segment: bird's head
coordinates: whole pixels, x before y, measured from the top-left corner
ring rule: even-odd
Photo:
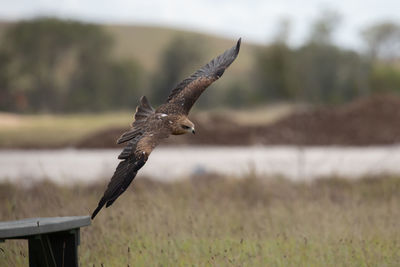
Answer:
[[[190,121],[186,116],[182,116],[176,120],[173,126],[172,133],[174,135],[180,135],[184,134],[189,133],[195,134],[195,128],[193,122]]]

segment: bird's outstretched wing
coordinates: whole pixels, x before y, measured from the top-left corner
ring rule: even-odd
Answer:
[[[135,177],[139,169],[145,164],[146,160],[144,157],[137,158],[133,156],[120,162],[113,176],[110,181],[106,190],[103,196],[99,202],[97,207],[92,214],[91,219],[94,219],[97,214],[102,208],[105,204],[107,208],[125,191]]]
[[[161,106],[155,111],[150,105],[145,97],[141,97],[140,104],[136,110],[135,121],[130,130],[122,135],[116,143],[128,142],[127,145],[121,153],[118,158],[123,160],[119,164],[103,196],[99,202],[97,207],[91,217],[93,219],[105,204],[107,208],[125,191],[135,177],[140,168],[145,164],[151,152],[161,139],[168,137],[170,133],[162,124],[161,120],[156,119],[156,112],[161,114],[165,113],[188,114],[192,106],[204,90],[213,82],[220,78],[224,72],[235,59],[239,52],[241,40],[240,38],[236,45],[211,61],[179,84],[172,91],[165,104]]]
[[[135,177],[140,168],[145,164],[151,152],[162,139],[168,137],[169,132],[163,125],[161,120],[157,119],[153,109],[145,97],[142,97],[135,113],[135,119],[130,130],[126,132],[118,139],[117,143],[122,143],[127,142],[127,144],[118,157],[118,158],[122,160],[117,167],[113,175],[103,196],[99,202],[97,207],[91,217],[93,219],[105,204],[107,208],[125,191]]]
[[[131,140],[120,155],[119,158],[123,159],[117,167],[111,179],[103,196],[99,202],[97,207],[91,217],[93,219],[105,204],[107,208],[126,190],[136,175],[140,168],[142,168],[146,162],[151,152],[162,138],[169,136],[161,131],[160,134],[156,134],[146,133]]]
[[[227,50],[222,54],[213,59],[208,63],[194,73],[192,75],[181,82],[174,88],[168,98],[166,103],[160,107],[160,110],[170,113],[179,113],[187,115],[193,105],[204,90],[211,84],[222,76],[224,72],[236,58],[240,49],[241,40],[240,38],[235,46]]]

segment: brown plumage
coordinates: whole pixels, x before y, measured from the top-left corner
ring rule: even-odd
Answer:
[[[239,39],[236,45],[215,58],[180,83],[173,89],[166,102],[155,110],[151,106],[145,96],[141,98],[135,114],[135,120],[132,124],[132,128],[121,136],[117,142],[118,144],[126,142],[128,143],[118,157],[121,161],[117,167],[106,190],[97,207],[91,216],[92,220],[105,204],[107,208],[126,190],[136,175],[138,171],[146,162],[151,152],[159,143],[163,139],[172,134],[177,135],[188,133],[195,133],[194,125],[187,117],[191,108],[203,91],[211,84],[222,76],[224,72],[236,58],[240,50],[241,39]]]

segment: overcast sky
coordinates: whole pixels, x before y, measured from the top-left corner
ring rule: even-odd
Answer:
[[[359,47],[361,43],[359,35],[360,30],[376,22],[390,20],[400,24],[400,0],[277,0],[273,1],[253,0],[204,0],[200,1],[180,0],[45,0],[0,0],[0,20],[14,20],[39,16],[54,16],[62,18],[71,18],[91,22],[125,24],[143,24],[158,25],[200,31],[235,38],[240,36],[249,41],[261,43],[265,43],[271,40],[276,32],[276,24],[283,19],[291,19],[292,26],[290,42],[295,45],[301,43],[306,38],[309,26],[314,19],[325,9],[332,9],[342,14],[342,21],[334,37],[337,44],[355,48]]]

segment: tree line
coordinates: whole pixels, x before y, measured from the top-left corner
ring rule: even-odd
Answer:
[[[266,100],[295,100],[303,102],[329,104],[341,103],[350,101],[357,97],[383,92],[400,93],[400,26],[389,22],[379,23],[366,28],[361,34],[366,48],[362,52],[341,48],[333,43],[333,33],[340,23],[340,17],[337,13],[330,11],[322,14],[320,18],[315,21],[311,28],[308,40],[300,47],[292,48],[287,45],[287,27],[281,27],[281,31],[274,42],[269,46],[258,52],[253,79],[255,83],[253,87],[258,100],[262,102]]]
[[[136,62],[117,60],[110,57],[113,40],[100,26],[72,21],[64,21],[46,18],[20,22],[10,28],[3,37],[0,47],[0,110],[23,112],[65,112],[110,110],[130,107],[137,99],[141,76],[141,69]]]
[[[87,112],[132,109],[140,95],[145,91],[149,93],[155,105],[161,103],[167,96],[171,88],[188,74],[188,69],[204,59],[205,50],[198,39],[177,37],[164,49],[157,68],[154,73],[146,73],[137,61],[116,59],[110,55],[113,43],[111,36],[98,25],[47,18],[41,18],[17,23],[9,28],[0,41],[0,110],[14,112]],[[284,21],[280,24],[274,41],[269,45],[258,49],[254,55],[255,63],[250,73],[234,78],[232,82],[224,83],[225,90],[205,96],[200,99],[200,106],[222,105],[235,107],[255,105],[273,101],[296,101],[331,104],[347,102],[357,97],[379,92],[400,92],[400,26],[389,22],[381,23],[368,27],[361,33],[367,49],[361,52],[342,48],[334,44],[333,39],[334,31],[340,23],[340,16],[333,12],[327,12],[314,22],[310,30],[309,37],[303,45],[291,48],[287,41],[290,34],[290,22]],[[145,75],[151,82],[147,83],[143,82]]]

